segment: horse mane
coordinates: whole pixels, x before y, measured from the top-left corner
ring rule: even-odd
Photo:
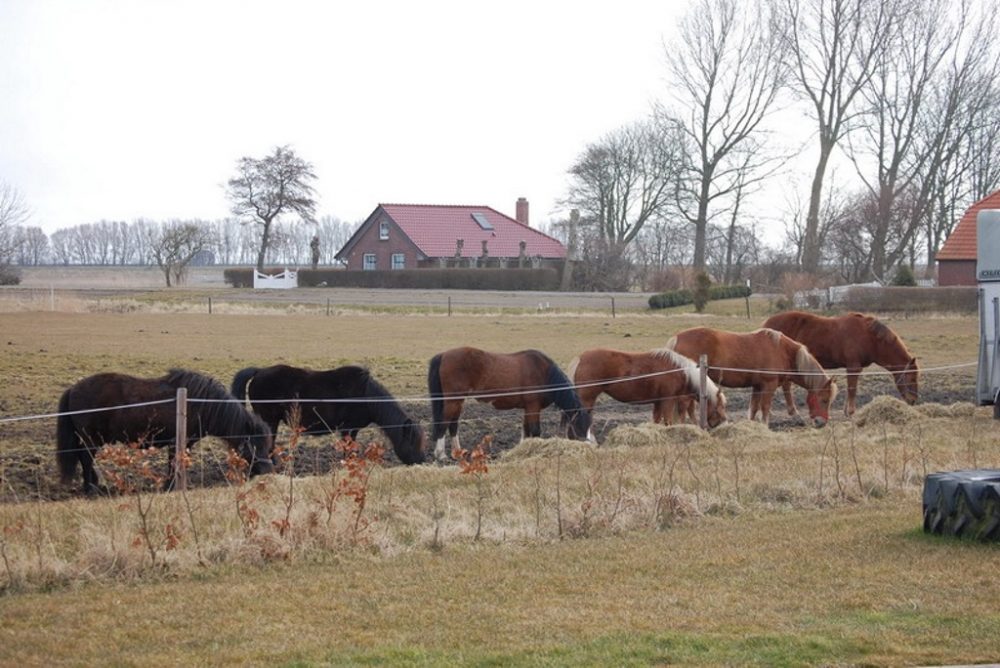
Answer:
[[[770,336],[774,343],[776,344],[780,343],[783,333],[775,329],[764,327],[758,329],[753,331],[752,334],[765,333]]]
[[[697,363],[685,356],[681,355],[669,347],[664,347],[651,350],[651,354],[656,357],[665,358],[684,372],[689,390],[698,393],[700,388],[700,373]],[[706,389],[711,402],[719,401],[720,389],[714,381],[706,375]]]
[[[360,371],[358,378],[359,383],[363,382],[363,396],[375,400],[368,404],[372,420],[388,433],[391,441],[396,444],[399,437],[399,430],[413,422],[409,415],[404,411],[391,393],[381,383],[371,376],[369,370],[362,367],[357,367]]]
[[[245,410],[237,398],[232,394],[217,380],[209,376],[188,370],[175,368],[169,370],[162,382],[176,388],[183,387],[187,388],[189,399],[205,399],[209,402],[196,402],[189,404],[188,410],[196,415],[199,422],[223,433],[233,436],[241,436],[270,434],[269,429],[260,417]],[[249,429],[254,430],[250,434],[242,433]]]
[[[675,335],[670,337],[662,349],[671,350],[675,350],[677,343],[677,336]]]
[[[804,385],[810,389],[815,390],[821,389],[824,384],[829,380],[829,376],[804,344],[798,344],[798,348],[796,352],[796,370],[802,375]],[[831,403],[835,395],[836,389],[831,397]]]
[[[539,351],[530,351],[548,363],[548,369],[545,382],[548,394],[554,404],[564,412],[578,410],[583,406],[572,382],[569,378],[550,357]]]

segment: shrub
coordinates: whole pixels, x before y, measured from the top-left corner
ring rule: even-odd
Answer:
[[[21,281],[21,273],[19,268],[11,265],[0,266],[0,285],[18,285]]]
[[[661,309],[690,304],[694,303],[694,296],[693,291],[686,289],[668,291],[653,295],[648,299],[650,309]],[[710,285],[708,292],[709,300],[717,300],[748,297],[751,290],[745,285]]]
[[[891,286],[902,287],[915,287],[917,284],[912,269],[907,265],[904,264],[899,266],[891,282]]]
[[[704,272],[699,272],[695,279],[695,288],[693,294],[693,298],[695,309],[697,313],[702,313],[710,298],[710,291],[712,284],[710,277]]]

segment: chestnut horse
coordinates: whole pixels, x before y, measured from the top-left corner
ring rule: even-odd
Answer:
[[[764,323],[765,327],[773,328],[806,345],[820,364],[826,369],[845,368],[847,372],[847,397],[844,414],[851,416],[855,412],[858,377],[864,368],[874,363],[891,372],[898,391],[905,402],[911,405],[918,401],[918,362],[898,336],[887,326],[874,317],[858,313],[852,313],[837,317],[825,317],[799,311],[789,311],[772,316]],[[783,386],[790,415],[796,413],[795,405],[788,383]]]
[[[751,387],[753,391],[751,396],[749,416],[752,421],[759,412],[764,423],[768,424],[773,395],[780,383],[789,380],[807,389],[807,402],[812,420],[817,427],[823,426],[829,419],[829,409],[837,390],[835,382],[825,372],[806,347],[773,329],[761,329],[748,333],[736,333],[702,327],[682,331],[669,340],[666,347],[695,360],[702,354],[707,355],[709,368],[708,374],[716,383],[725,387]]]
[[[492,353],[470,347],[458,347],[435,355],[429,363],[428,384],[431,401],[436,459],[446,459],[445,432],[450,434],[453,450],[459,447],[458,424],[465,398],[474,398],[501,410],[520,408],[524,410],[522,438],[540,436],[539,412],[553,403],[562,411],[568,439],[590,440],[590,414],[584,409],[570,381],[554,361],[538,350],[527,350],[509,354]]]
[[[570,363],[567,373],[572,377],[583,406],[591,412],[597,398],[604,392],[619,402],[653,404],[653,423],[673,424],[675,412],[683,420],[692,401],[697,401],[700,385],[697,365],[687,357],[665,348],[636,353],[600,348],[586,351]],[[707,379],[708,427],[714,427],[726,420],[725,396],[711,379]]]
[[[170,446],[170,458],[173,463],[176,428],[176,396],[178,388],[185,387],[188,392],[186,435],[188,447],[206,435],[213,435],[225,441],[247,461],[251,475],[273,472],[273,463],[271,459],[272,439],[267,425],[258,417],[249,412],[215,379],[192,371],[173,369],[161,378],[145,379],[118,373],[101,373],[82,379],[63,393],[58,406],[57,431],[57,460],[63,481],[68,482],[75,474],[78,462],[82,468],[83,492],[87,495],[102,491],[94,464],[94,455],[106,442],[137,443],[159,447]]]

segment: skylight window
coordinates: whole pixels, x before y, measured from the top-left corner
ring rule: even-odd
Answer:
[[[473,218],[477,223],[483,230],[493,230],[494,228],[492,224],[488,221],[482,213],[475,212],[471,214]]]

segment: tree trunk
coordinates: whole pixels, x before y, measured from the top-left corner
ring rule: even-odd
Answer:
[[[709,187],[711,182],[711,175],[705,170],[701,185],[701,193],[699,198],[697,218],[695,222],[695,242],[693,264],[694,271],[704,271],[707,240],[707,216]]]
[[[819,215],[822,198],[822,188],[828,161],[835,143],[823,137],[820,142],[821,152],[812,183],[810,195],[809,207],[806,219],[806,228],[803,242],[802,255],[802,268],[805,272],[813,274],[818,272],[821,254],[819,234]]]
[[[256,267],[259,272],[264,273],[264,262],[269,243],[271,220],[265,220],[262,224],[263,229],[262,230],[260,247],[258,253]]]

